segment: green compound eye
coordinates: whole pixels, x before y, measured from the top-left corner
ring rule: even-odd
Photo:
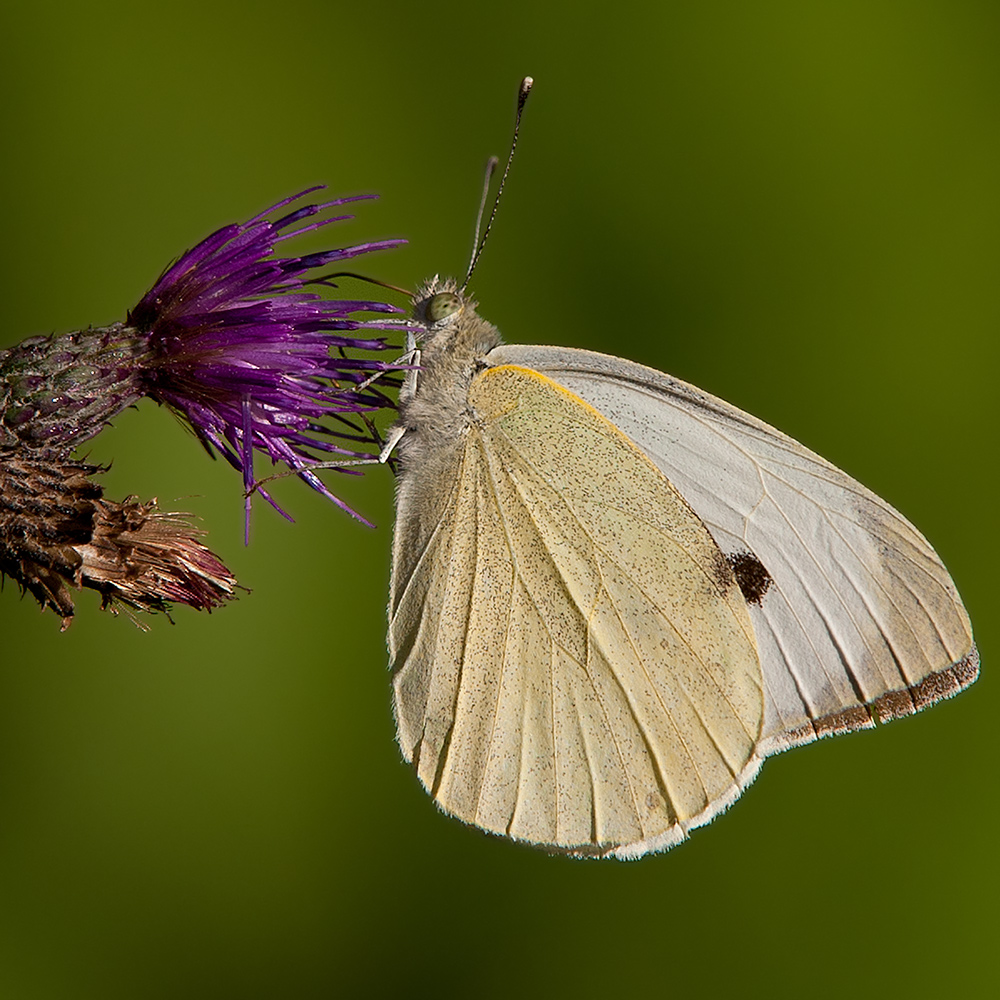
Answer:
[[[448,292],[442,292],[431,297],[425,308],[425,315],[428,321],[435,323],[456,313],[461,308],[462,302],[458,295]]]

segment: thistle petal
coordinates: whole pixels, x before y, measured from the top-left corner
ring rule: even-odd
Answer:
[[[206,445],[242,473],[247,491],[254,484],[253,451],[263,452],[275,463],[283,462],[312,487],[364,522],[307,469],[317,460],[316,453],[370,458],[379,448],[366,424],[353,424],[349,417],[394,405],[377,385],[358,386],[376,372],[398,370],[400,366],[349,352],[378,352],[387,348],[386,337],[357,332],[406,329],[403,321],[378,317],[401,311],[385,302],[324,298],[309,286],[330,283],[312,272],[365,253],[399,246],[403,240],[383,240],[291,257],[274,257],[277,244],[350,216],[316,218],[333,207],[372,196],[357,196],[301,206],[273,221],[267,219],[316,189],[282,201],[242,225],[230,225],[212,234],[172,264],[130,313],[127,321],[145,337],[148,347],[141,378],[143,392],[178,412]],[[281,510],[266,490],[258,490],[270,504]],[[358,448],[367,442],[370,453]]]

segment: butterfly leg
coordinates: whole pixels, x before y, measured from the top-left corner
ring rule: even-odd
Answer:
[[[406,373],[403,385],[400,389],[399,396],[401,402],[411,398],[416,394],[421,352],[416,346],[415,334],[408,332],[407,337],[407,352],[404,356],[413,367]],[[388,462],[393,451],[406,432],[404,425],[397,424],[389,429],[384,445],[378,457],[380,463]]]
[[[415,335],[408,330],[406,350],[403,354],[393,360],[392,365],[398,365],[419,364],[420,352],[416,349]],[[389,373],[390,369],[377,372],[353,388],[353,392],[361,392],[380,378]],[[409,380],[411,374],[415,376],[415,372],[407,372],[406,379]],[[413,392],[416,388],[416,381],[414,377],[413,382]]]
[[[384,463],[388,461],[392,452],[400,440],[406,432],[406,428],[402,424],[397,424],[389,429],[385,443],[378,457],[379,463]]]
[[[407,363],[413,366],[406,373],[399,395],[400,401],[408,400],[414,396],[417,390],[418,370],[421,359],[421,351],[417,348],[414,334],[408,332],[407,339],[407,352],[403,357],[407,359]]]

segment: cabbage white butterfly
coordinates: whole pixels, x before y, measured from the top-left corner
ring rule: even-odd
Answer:
[[[434,278],[414,298],[421,361],[400,392],[399,420],[389,440],[398,444],[399,473],[389,609],[389,648],[399,745],[442,810],[490,832],[572,855],[632,858],[671,847],[735,801],[771,752],[913,713],[970,685],[979,673],[970,622],[948,572],[924,537],[885,501],[797,442],[732,405],[677,379],[629,361],[583,350],[506,344],[455,282]]]

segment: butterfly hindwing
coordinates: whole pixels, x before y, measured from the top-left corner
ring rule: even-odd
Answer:
[[[633,855],[672,843],[727,805],[755,772],[763,709],[762,683],[752,625],[735,574],[700,520],[655,465],[598,411],[538,373],[504,365],[474,377],[468,399],[476,420],[447,460],[451,478],[437,469],[410,469],[398,500],[390,617],[390,649],[400,745],[444,810],[494,832],[568,851]],[[442,482],[450,483],[433,505],[423,501]]]

